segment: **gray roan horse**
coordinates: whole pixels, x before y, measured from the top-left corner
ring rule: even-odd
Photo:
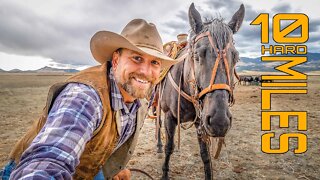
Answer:
[[[239,59],[238,53],[234,46],[233,36],[239,29],[242,23],[244,16],[244,7],[242,4],[239,9],[233,16],[230,22],[226,24],[220,19],[214,19],[207,22],[202,22],[200,14],[195,8],[193,2],[189,9],[189,21],[191,28],[188,44],[184,51],[188,55],[185,55],[185,59],[174,65],[161,83],[160,87],[160,106],[165,115],[165,119],[164,123],[166,132],[165,159],[162,169],[163,173],[162,179],[169,179],[168,173],[169,169],[169,161],[174,149],[174,138],[175,130],[179,120],[181,123],[188,122],[193,122],[197,130],[198,140],[202,160],[204,164],[205,175],[205,179],[212,179],[212,174],[211,159],[209,153],[209,146],[204,137],[224,137],[231,126],[232,120],[232,116],[229,110],[229,105],[233,103],[234,76],[235,74],[234,68],[236,63]],[[162,147],[161,138],[158,138],[158,153],[162,151]],[[160,133],[158,129],[158,137]]]

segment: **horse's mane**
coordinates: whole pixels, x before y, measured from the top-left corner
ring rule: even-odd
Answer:
[[[212,33],[211,34],[217,45],[219,50],[225,49],[224,48],[225,45],[232,40],[232,31],[229,26],[225,23],[223,18],[216,18],[212,19],[212,18],[210,19],[206,19],[204,23],[203,24],[204,26],[201,32],[200,33],[208,31]]]

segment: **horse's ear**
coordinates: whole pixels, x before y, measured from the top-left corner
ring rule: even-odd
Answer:
[[[231,29],[232,29],[233,33],[235,33],[239,30],[244,18],[245,10],[245,9],[243,4],[242,3],[239,9],[233,16],[231,20],[228,24]]]
[[[203,29],[203,24],[202,22],[200,13],[195,9],[194,3],[192,3],[189,8],[189,22],[191,27],[193,31],[197,34]]]

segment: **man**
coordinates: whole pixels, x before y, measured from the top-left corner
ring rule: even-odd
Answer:
[[[40,119],[34,123],[32,127],[27,133],[15,146],[10,155],[11,161],[7,166],[4,174],[10,174],[10,169],[14,169],[9,178],[14,179],[94,179],[104,178],[127,179],[129,171],[124,169],[132,154],[146,113],[145,103],[141,99],[146,98],[159,78],[161,68],[172,65],[175,61],[163,54],[162,40],[154,24],[141,19],[134,19],[126,25],[120,35],[109,31],[99,31],[92,37],[90,46],[93,57],[102,65],[83,70],[64,82],[55,84],[50,88],[46,106]]]

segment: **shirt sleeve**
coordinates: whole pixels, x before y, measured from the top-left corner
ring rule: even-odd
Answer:
[[[49,113],[46,123],[39,133],[32,142],[31,144],[22,155],[21,160],[17,167],[11,175],[10,179],[72,179],[72,175],[75,171],[75,167],[79,164],[79,159],[85,147],[85,144],[91,139],[93,132],[98,126],[101,121],[102,115],[102,103],[96,91],[92,88],[86,85],[77,83],[69,83],[56,99]]]

